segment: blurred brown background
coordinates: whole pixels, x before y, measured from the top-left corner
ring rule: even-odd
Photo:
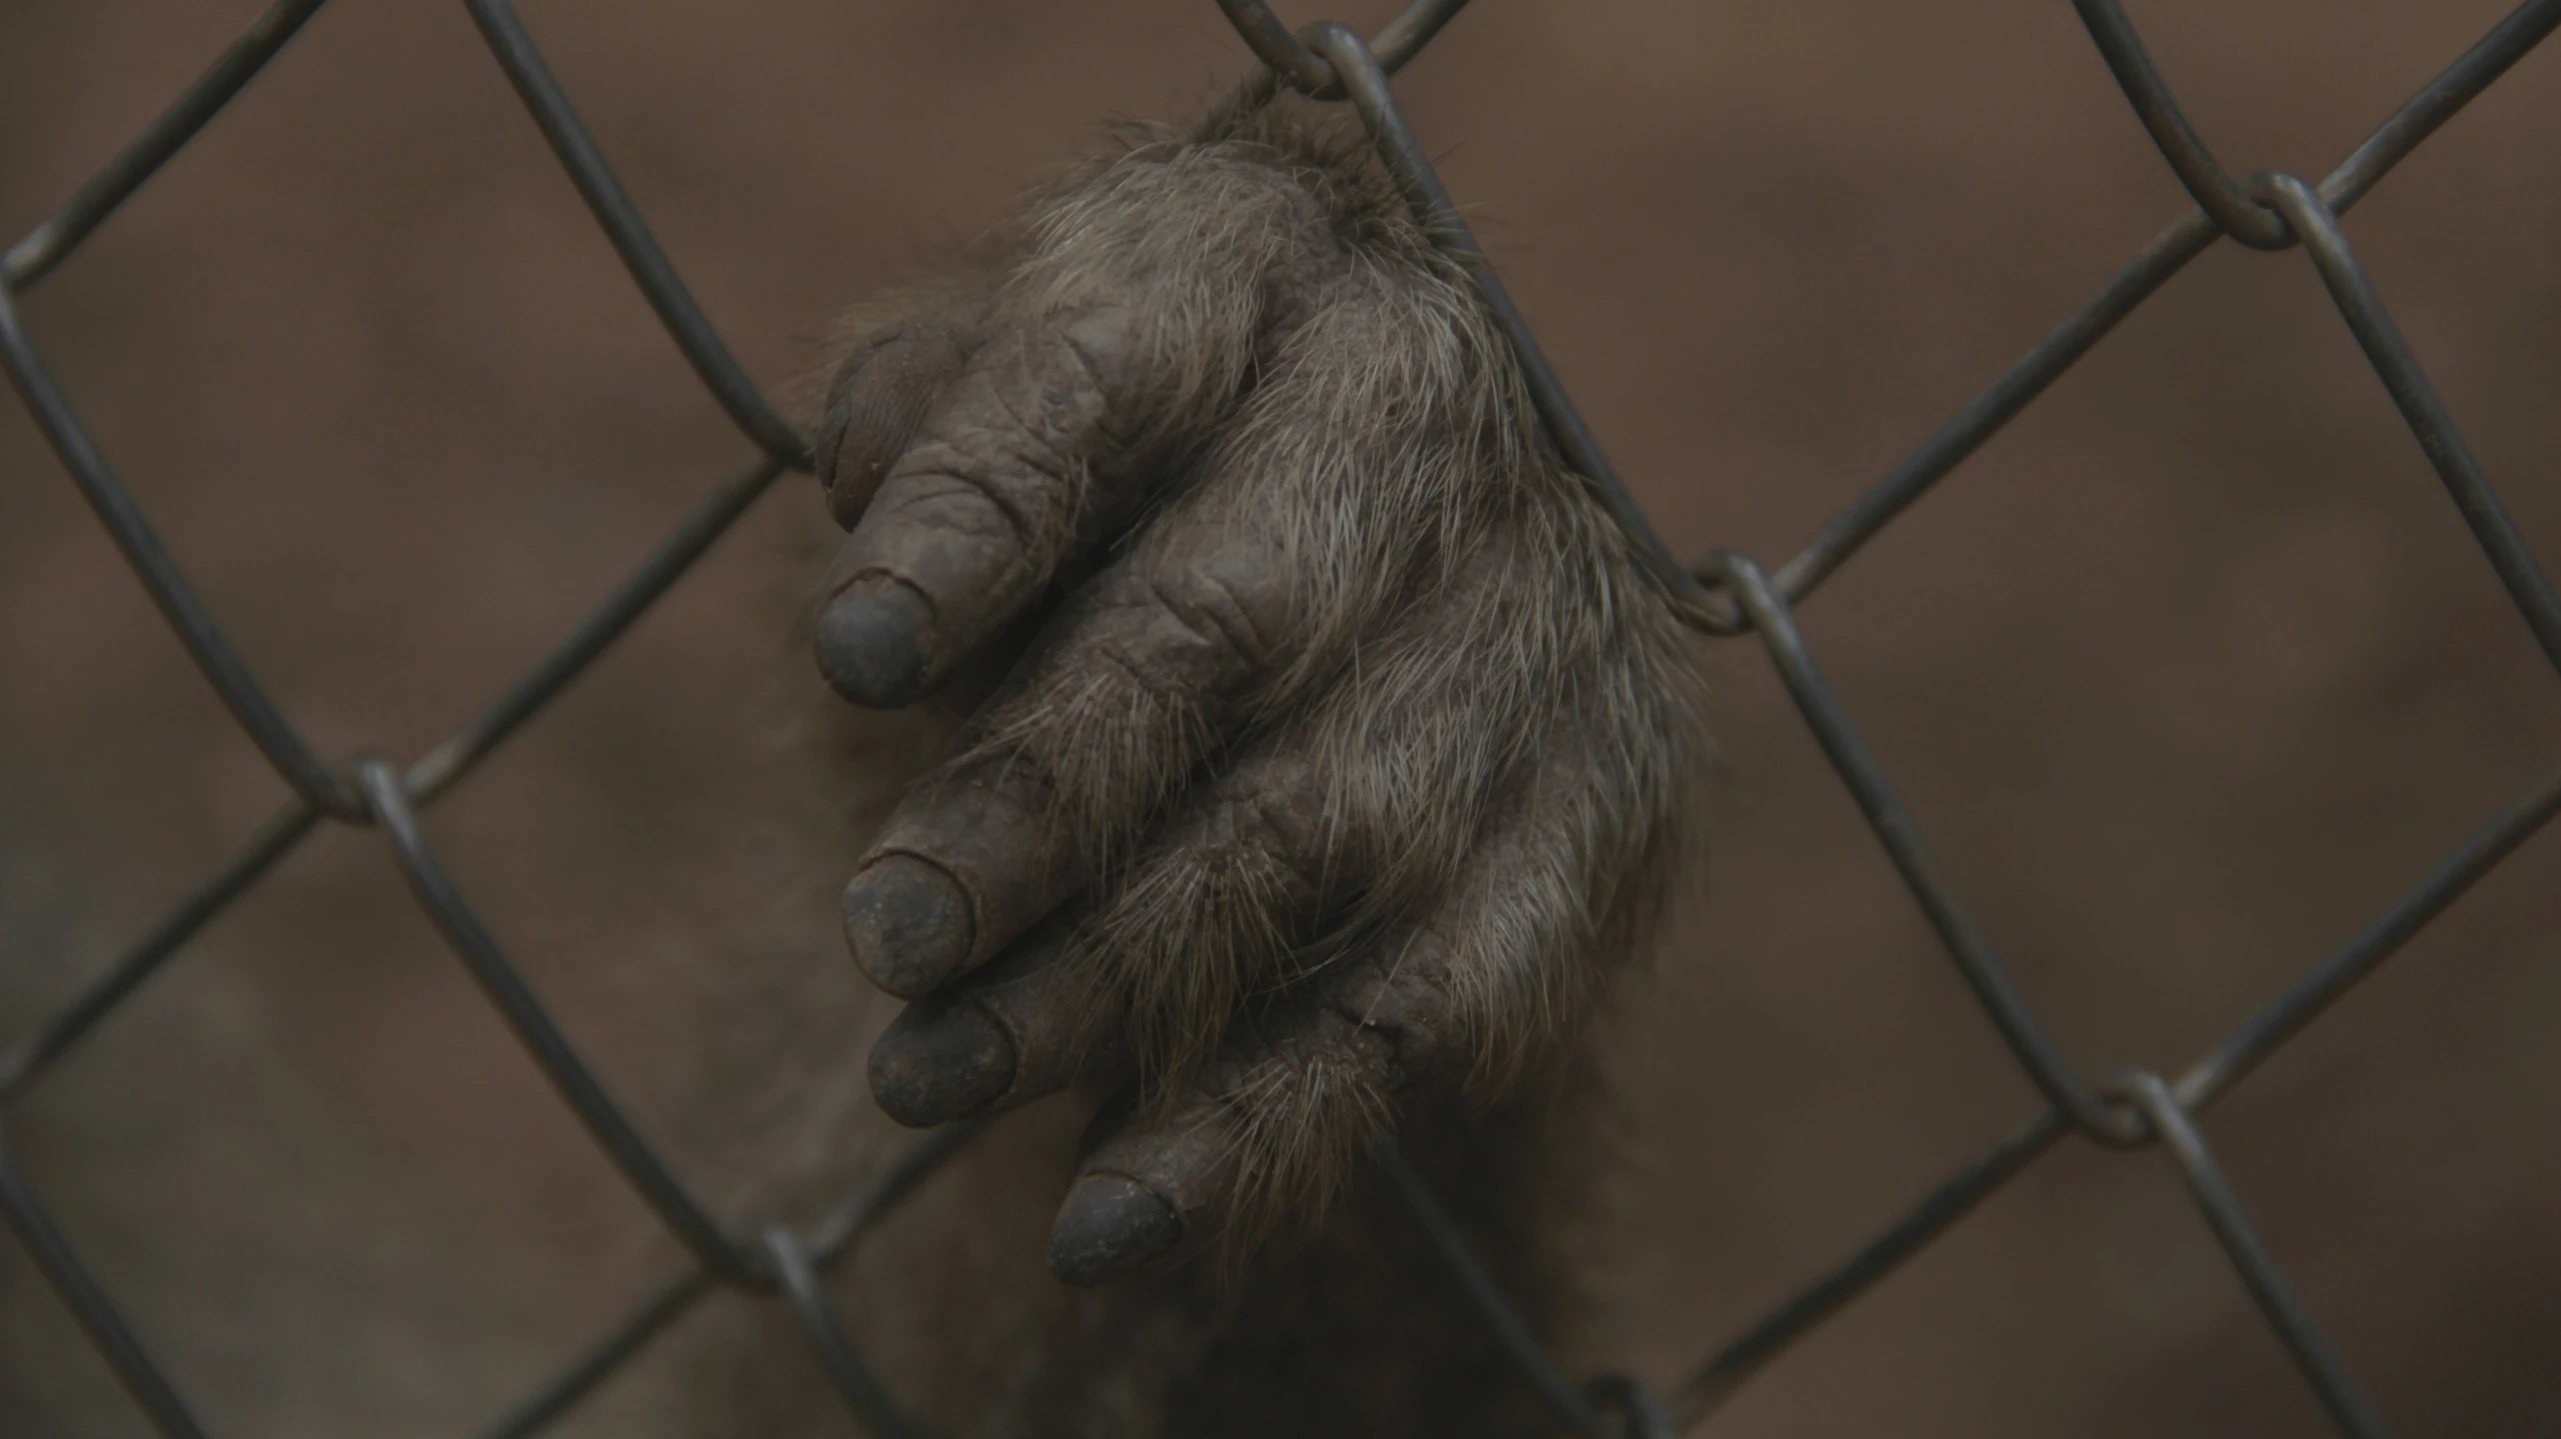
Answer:
[[[2212,251],[1808,604],[1816,651],[2019,980],[2081,1066],[2177,1068],[2336,944],[2561,755],[2561,693],[2299,254],[2261,255]],[[27,320],[83,413],[263,678],[323,747],[416,755],[548,646],[745,450],[656,328],[457,7],[342,2],[26,305]],[[2069,310],[2186,203],[2061,0],[1484,3],[1415,63],[1401,89],[1551,352],[1676,549],[1736,546],[1775,564]],[[310,844],[12,1115],[12,1138],[67,1225],[153,1333],[204,1334],[174,1363],[217,1425],[273,1433],[457,1433],[532,1383],[631,1297],[665,1252],[403,896],[373,836],[329,832]],[[1712,888],[1619,1024],[1626,1173],[1597,1236],[1613,1288],[1573,1352],[1666,1381],[2036,1107],[1753,648],[1715,651],[1723,751]],[[1206,2],[535,0],[526,19],[699,297],[755,375],[789,382],[833,309],[928,265],[1117,113],[1185,112],[1243,65]],[[2531,845],[2214,1114],[2206,1129],[2315,1315],[2403,1433],[2549,1434],[2561,1426],[2561,843]],[[462,882],[649,1120],[716,1154],[718,1123],[679,1111],[765,995],[726,989],[698,936],[829,917],[746,912],[757,808],[793,791],[759,686],[800,659],[761,617],[803,487],[789,480],[622,648],[445,806],[433,825]],[[1704,1431],[1728,1435],[2314,1435],[2322,1420],[2161,1158],[2070,1145],[1770,1370]],[[0,422],[0,1015],[14,1031],[144,926],[283,796],[180,654],[16,405]],[[2347,228],[2530,539],[2560,556],[2561,54],[2538,53],[2393,175]],[[2141,0],[2134,15],[2198,124],[2233,168],[2321,170],[2506,11],[2500,0]],[[23,234],[145,123],[251,16],[248,4],[27,0],[0,9],[0,233]],[[35,1390],[107,1384],[48,1308],[14,1304],[0,1428],[52,1433]],[[35,1283],[0,1247],[0,1286]]]

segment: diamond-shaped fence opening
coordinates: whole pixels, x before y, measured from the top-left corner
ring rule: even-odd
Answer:
[[[1563,1426],[1582,1435],[1670,1435],[1697,1425],[1773,1357],[1844,1308],[2069,1137],[2112,1148],[2162,1147],[2177,1166],[2206,1226],[2338,1429],[2380,1435],[2384,1423],[2276,1265],[2194,1121],[2561,811],[2561,769],[2493,816],[2371,923],[2175,1077],[2134,1069],[2096,1078],[2062,1054],[1937,866],[1920,831],[1815,661],[1794,609],[2190,263],[2222,239],[2268,252],[2300,248],[2546,659],[2561,667],[2561,604],[2351,247],[2339,219],[2443,124],[2561,24],[2561,0],[2523,3],[2317,180],[2279,172],[2235,177],[2188,121],[2116,0],[2072,0],[2108,69],[2195,205],[1925,442],[1774,570],[1731,550],[1683,566],[1652,532],[1490,266],[1469,267],[1509,335],[1555,443],[1621,521],[1673,604],[1703,633],[1757,641],[1960,976],[2049,1108],[1938,1184],[1863,1247],[1736,1335],[1665,1394],[1617,1374],[1578,1384],[1545,1354],[1428,1190],[1392,1147],[1377,1157],[1448,1271]],[[489,50],[674,343],[754,450],[567,639],[457,732],[409,764],[323,757],[262,689],[105,458],[19,318],[15,299],[63,263],[284,48],[322,0],[280,0],[140,137],[0,260],[0,364],[62,464],[212,688],[295,796],[230,861],[0,1055],[0,1103],[20,1097],[323,823],[378,828],[415,897],[575,1116],[694,1261],[543,1387],[482,1431],[491,1438],[538,1434],[718,1286],[764,1294],[789,1308],[824,1376],[874,1434],[918,1433],[831,1314],[816,1278],[977,1131],[966,1123],[927,1133],[807,1230],[712,1213],[657,1153],[570,1044],[441,866],[418,813],[464,780],[651,606],[781,473],[808,465],[806,442],[737,365],[626,195],[508,0],[464,0]],[[1369,41],[1333,22],[1291,31],[1259,0],[1218,0],[1244,43],[1289,86],[1352,106],[1439,243],[1472,256],[1477,247],[1400,112],[1388,77],[1425,47],[1464,0],[1423,0]],[[164,1436],[205,1431],[48,1214],[33,1183],[0,1140],[0,1214],[153,1425]]]

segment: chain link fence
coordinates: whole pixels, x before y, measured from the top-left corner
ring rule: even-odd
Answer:
[[[1391,1147],[1378,1161],[1451,1276],[1562,1425],[1576,1434],[1658,1439],[1694,1428],[1773,1358],[1850,1304],[2068,1137],[2119,1150],[2160,1145],[2178,1167],[2206,1225],[2340,1432],[2379,1437],[2387,1427],[2290,1287],[2198,1130],[2195,1120],[2561,811],[2561,769],[2488,819],[2393,905],[2176,1077],[2132,1068],[2093,1078],[2062,1055],[1957,896],[1806,645],[1793,611],[1862,547],[2036,399],[2116,325],[2223,237],[2263,252],[2301,248],[2548,661],[2561,668],[2561,603],[2361,266],[2338,220],[2420,144],[2561,24],[2561,0],[2522,3],[2316,182],[2273,171],[2236,179],[2188,122],[2117,0],[2072,0],[2108,68],[2195,204],[1946,424],[1774,571],[1730,550],[1683,566],[1650,529],[1490,266],[1469,267],[1510,338],[1555,443],[1623,524],[1675,603],[1706,634],[1756,639],[1977,1002],[2049,1107],[1940,1183],[1861,1248],[1739,1333],[1667,1392],[1616,1374],[1577,1384],[1549,1358],[1418,1177]],[[979,1129],[966,1123],[923,1134],[809,1230],[714,1215],[656,1153],[571,1045],[441,866],[418,818],[597,659],[784,471],[808,468],[807,441],[753,384],[694,301],[506,0],[464,0],[489,50],[701,384],[756,448],[559,647],[461,729],[406,767],[364,754],[336,764],[316,752],[251,674],[80,420],[20,320],[14,299],[63,263],[282,50],[323,0],[279,0],[131,145],[0,259],[0,364],[65,468],[219,698],[295,795],[238,853],[61,1006],[0,1052],[0,1106],[19,1097],[324,822],[379,828],[414,896],[581,1124],[694,1261],[543,1387],[480,1431],[488,1439],[540,1434],[716,1287],[760,1293],[789,1306],[817,1364],[855,1416],[883,1437],[930,1432],[897,1404],[835,1320],[817,1279]],[[1482,258],[1400,110],[1388,81],[1465,3],[1422,0],[1370,41],[1334,22],[1291,31],[1259,0],[1218,0],[1240,37],[1288,85],[1354,106],[1399,184],[1442,246]],[[191,1438],[207,1432],[51,1218],[0,1132],[0,1214],[159,1434]]]

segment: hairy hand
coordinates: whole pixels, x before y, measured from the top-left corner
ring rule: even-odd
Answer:
[[[907,795],[846,889],[843,915],[854,958],[882,988],[913,1001],[872,1053],[875,1095],[902,1122],[929,1124],[1024,1103],[1091,1074],[1123,1077],[1131,1093],[1083,1156],[1052,1236],[1052,1266],[1087,1283],[1209,1234],[1250,1235],[1319,1210],[1345,1170],[1392,1124],[1398,1093],[1419,1085],[1498,1087],[1567,1032],[1649,919],[1704,750],[1683,630],[1628,540],[1546,442],[1505,344],[1463,270],[1433,248],[1355,135],[1326,135],[1288,101],[1248,91],[1187,135],[1139,134],[1043,197],[974,274],[864,337],[835,376],[817,453],[832,513],[849,528],[816,627],[820,668],[845,698],[875,708],[910,704],[970,668],[1005,667],[950,758]]]

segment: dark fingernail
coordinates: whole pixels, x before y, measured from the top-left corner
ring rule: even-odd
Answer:
[[[1181,1239],[1184,1224],[1170,1204],[1151,1190],[1121,1175],[1095,1172],[1081,1177],[1070,1191],[1055,1222],[1049,1250],[1051,1268],[1062,1280],[1075,1285],[1092,1285],[1164,1253]]]
[[[902,998],[917,998],[956,976],[968,960],[975,939],[975,925],[963,886],[940,866],[916,856],[897,852],[878,859],[855,876],[844,892],[842,906],[847,941],[857,965],[881,988]]]
[[[881,1108],[899,1123],[919,1128],[971,1116],[1003,1096],[1013,1084],[1017,1062],[1013,1043],[1001,1027],[973,1004],[924,1004],[910,1006],[886,1030],[871,1049],[869,1071],[872,1090]]]
[[[817,621],[816,646],[819,668],[831,687],[848,700],[873,708],[897,708],[922,697],[926,670],[924,634],[932,613],[922,594],[897,581],[864,581],[841,593],[827,604]]]

